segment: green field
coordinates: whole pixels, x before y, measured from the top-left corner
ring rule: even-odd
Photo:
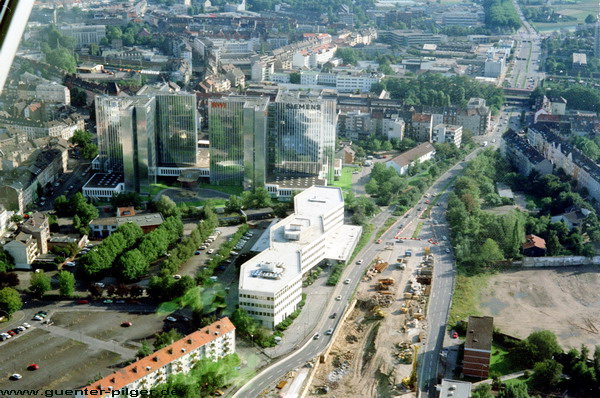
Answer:
[[[454,294],[452,300],[452,306],[450,312],[448,324],[450,329],[458,321],[467,319],[469,315],[479,315],[476,309],[478,306],[480,292],[487,287],[487,280],[489,275],[481,274],[482,275],[469,276],[458,274],[456,280],[456,285]]]
[[[340,179],[333,182],[333,186],[342,188],[343,191],[350,191],[352,187],[352,172],[360,169],[353,167],[343,167],[342,172]]]
[[[595,15],[598,13],[598,2],[590,0],[580,0],[576,1],[559,1],[550,3],[550,7],[560,14],[577,18],[577,21],[570,21],[554,23],[541,23],[535,22],[531,24],[540,32],[545,32],[556,31],[562,29],[567,29],[572,30],[580,23],[584,23],[586,16],[590,14]],[[540,7],[542,6],[534,6],[530,8]]]

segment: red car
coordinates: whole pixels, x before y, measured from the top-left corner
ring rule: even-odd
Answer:
[[[455,339],[457,339],[459,337],[457,332],[453,332],[452,334],[452,338]]]
[[[121,325],[121,327],[128,327],[132,326],[132,322],[126,321],[127,322],[122,322]]]
[[[32,363],[34,364],[31,364],[27,366],[27,370],[34,371],[39,369],[40,368],[38,364]]]
[[[429,200],[425,200],[425,204],[429,204],[431,202]]]
[[[378,239],[376,242],[376,244],[381,244],[382,240],[383,239]]]
[[[11,336],[15,336],[16,334],[13,330],[10,330],[6,332]]]
[[[78,304],[89,304],[89,301],[84,299],[80,299],[82,300],[78,300],[77,303]]]

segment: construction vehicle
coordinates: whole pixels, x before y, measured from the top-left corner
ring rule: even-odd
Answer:
[[[381,284],[383,283],[379,283],[375,285],[375,290],[380,291],[385,291],[389,290],[389,285]]]
[[[393,285],[395,282],[396,281],[392,278],[381,278],[383,279],[379,279],[378,282],[383,285]]]
[[[387,267],[388,265],[389,264],[380,258],[378,256],[375,260],[375,264],[373,268],[375,271],[380,273],[384,271]]]

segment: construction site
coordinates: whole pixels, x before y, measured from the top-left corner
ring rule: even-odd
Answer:
[[[338,328],[329,351],[320,357],[316,364],[314,377],[308,391],[308,396],[334,396],[338,398],[364,396],[412,396],[416,379],[416,366],[415,359],[421,341],[425,338],[427,325],[425,315],[434,266],[434,257],[427,246],[414,256],[412,250],[406,250],[402,256],[396,253],[399,247],[392,244],[385,247],[369,267],[358,288],[355,300],[342,324]]]

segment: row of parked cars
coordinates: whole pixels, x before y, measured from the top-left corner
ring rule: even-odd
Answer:
[[[27,329],[31,327],[31,325],[27,323],[23,323],[22,325],[7,331],[7,332],[0,333],[0,341],[4,341],[9,339],[14,336],[23,332]]]

